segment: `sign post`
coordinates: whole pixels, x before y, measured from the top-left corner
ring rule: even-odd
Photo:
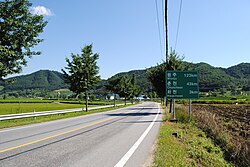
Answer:
[[[190,104],[189,109],[190,109],[189,113],[191,114],[191,101],[190,99],[194,99],[199,98],[199,90],[198,75],[197,71],[166,71],[166,97],[170,99],[188,99],[190,100]],[[175,108],[173,114],[173,118],[175,121]]]

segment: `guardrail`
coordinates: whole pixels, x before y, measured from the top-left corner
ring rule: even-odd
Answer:
[[[84,111],[86,109],[84,108],[76,108],[74,109],[57,110],[50,111],[36,112],[28,113],[16,114],[4,115],[0,115],[0,121],[5,120],[17,119],[22,118],[34,117],[43,116],[51,115],[56,114],[60,114],[74,112]],[[90,107],[89,110],[99,109],[112,107],[115,105],[108,105],[104,106],[100,106],[94,107]],[[120,106],[124,104],[122,104],[118,104],[115,106]]]

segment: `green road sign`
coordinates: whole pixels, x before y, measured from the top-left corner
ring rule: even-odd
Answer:
[[[170,99],[191,99],[198,98],[199,96],[199,92],[198,73],[195,71],[166,71],[166,97]]]

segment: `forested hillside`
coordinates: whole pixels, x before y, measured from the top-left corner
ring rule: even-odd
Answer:
[[[208,64],[204,63],[200,63],[196,64],[192,64],[192,69],[198,71],[199,77],[199,83],[200,91],[207,91],[222,88],[231,88],[237,85],[235,82],[236,82],[236,79],[229,74],[226,73],[226,69],[218,68],[216,68]]]
[[[242,63],[238,65],[227,68],[214,67],[206,63],[197,63],[197,64],[185,62],[185,65],[189,67],[190,70],[194,70],[198,71],[199,77],[199,83],[200,91],[205,91],[215,90],[223,88],[230,90],[235,90],[239,88],[243,88],[243,90],[250,90],[250,63]],[[146,70],[133,70],[135,71],[131,71],[117,74],[116,76],[128,74],[131,77],[134,73],[136,76],[139,84],[143,91],[144,92],[149,92],[151,89],[151,85],[147,78]]]
[[[55,71],[43,70],[41,70],[34,73],[27,75],[20,76],[12,78],[7,79],[7,83],[2,83],[2,87],[3,86],[5,91],[17,90],[36,89],[53,90],[58,89],[67,88],[67,86],[64,82],[63,74],[59,72]]]
[[[240,64],[239,64],[235,66],[230,67],[226,69],[225,68],[225,72],[231,76],[232,76],[238,79],[246,78],[250,79],[250,63],[242,63]]]
[[[202,91],[213,90],[223,88],[225,88],[229,90],[235,90],[239,88],[241,88],[246,89],[244,90],[250,89],[250,63],[243,63],[227,68],[217,68],[205,63],[199,63],[197,64],[193,64],[193,69],[198,71],[198,72],[200,76],[200,90]]]

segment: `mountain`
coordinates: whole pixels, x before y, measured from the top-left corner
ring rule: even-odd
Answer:
[[[217,89],[225,87],[232,87],[235,83],[236,81],[234,77],[226,73],[226,69],[214,67],[206,63],[200,63],[196,64],[193,64],[193,70],[196,70],[198,73],[200,77],[199,76],[199,81],[200,91],[205,91]]]
[[[214,67],[208,64],[204,63],[199,63],[195,65],[194,69],[197,70],[200,75],[200,88],[206,90],[206,89],[211,90],[223,88],[226,88],[231,90],[235,90],[240,87],[250,88],[250,63],[242,63],[228,68]]]
[[[229,75],[234,77],[238,79],[249,78],[250,78],[250,63],[242,63],[228,68],[224,70],[226,71],[225,72]]]
[[[59,72],[55,71],[45,70],[41,70],[34,73],[28,75],[24,75],[11,78],[7,79],[7,85],[6,83],[2,83],[2,85],[0,85],[4,87],[3,91],[23,90],[32,89],[36,89],[53,90],[66,88],[68,87],[64,82],[63,74]],[[14,80],[13,82],[11,81]]]
[[[199,74],[199,79],[200,91],[206,91],[224,88],[232,90],[235,90],[240,87],[246,90],[250,90],[250,63],[243,63],[227,68],[214,67],[206,63],[197,63],[197,64],[185,62],[192,70],[197,70]],[[45,70],[41,70],[34,73],[28,75],[24,75],[12,78],[6,80],[10,82],[14,79],[15,81],[11,83],[0,83],[0,86],[3,88],[0,93],[13,92],[19,92],[19,96],[22,93],[27,95],[27,90],[33,90],[38,90],[42,93],[60,89],[68,88],[68,85],[64,83],[64,79],[62,73],[55,71]],[[146,70],[131,70],[133,71],[119,73],[111,77],[114,77],[124,75],[132,76],[133,74],[136,76],[137,82],[141,89],[143,94],[149,94],[153,89],[151,83],[147,79],[147,75]],[[104,85],[107,84],[107,80],[103,80],[94,88],[96,88],[93,92],[96,94],[106,94],[107,92]],[[33,91],[33,95],[35,92]]]

